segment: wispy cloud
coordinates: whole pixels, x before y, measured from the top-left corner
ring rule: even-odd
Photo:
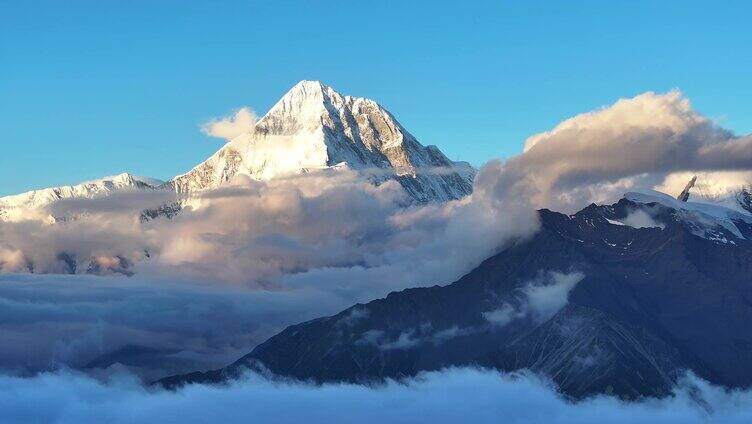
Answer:
[[[228,141],[244,133],[251,131],[255,125],[257,120],[256,114],[249,107],[241,107],[232,114],[225,117],[213,119],[201,125],[201,132],[212,137],[227,139]]]
[[[529,316],[539,322],[547,321],[567,305],[570,291],[586,276],[580,272],[563,273],[554,271],[540,273],[539,277],[526,283],[519,290],[520,296],[512,302],[504,302],[499,308],[483,313],[484,318],[491,324],[502,327],[515,320]]]

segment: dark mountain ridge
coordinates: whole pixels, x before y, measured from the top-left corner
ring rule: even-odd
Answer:
[[[729,387],[746,387],[752,384],[752,333],[747,326],[752,320],[752,242],[746,239],[752,232],[749,221],[732,219],[734,228],[687,218],[687,212],[657,203],[639,203],[626,198],[611,206],[590,205],[574,216],[544,210],[539,211],[541,229],[529,239],[513,244],[451,285],[408,289],[368,303],[356,305],[335,315],[288,327],[228,367],[213,371],[170,377],[158,382],[169,388],[192,382],[215,383],[238,377],[246,368],[319,383],[342,381],[360,383],[413,376],[420,372],[455,366],[476,366],[508,371],[528,369],[551,378],[563,393],[576,397],[609,392],[626,398],[667,395],[679,374],[689,369],[706,380]],[[657,226],[641,228],[623,224],[636,210],[647,215]]]

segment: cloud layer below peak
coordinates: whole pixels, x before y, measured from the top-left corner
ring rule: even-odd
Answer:
[[[744,392],[729,392],[710,385],[690,375],[681,380],[672,396],[661,400],[651,399],[635,402],[627,402],[604,396],[573,403],[560,397],[549,383],[529,374],[505,374],[475,369],[460,368],[422,374],[403,383],[389,382],[380,386],[370,387],[345,384],[317,386],[283,381],[270,381],[253,374],[229,386],[190,386],[175,392],[145,389],[126,377],[121,377],[102,383],[71,373],[42,374],[29,380],[0,376],[0,408],[6,423],[39,422],[74,423],[87,422],[129,423],[134,422],[240,422],[315,423],[352,422],[369,423],[456,422],[493,423],[503,417],[505,421],[514,423],[533,422],[563,423],[584,422],[693,424],[710,422],[745,423],[751,420],[752,393]]]

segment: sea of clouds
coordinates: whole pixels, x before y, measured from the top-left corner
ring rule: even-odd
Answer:
[[[694,172],[715,185],[732,187],[752,181],[752,137],[739,137],[696,112],[680,91],[663,94],[648,93],[566,120],[551,131],[528,138],[524,152],[506,160],[492,160],[479,169],[471,197],[443,204],[411,205],[399,184],[390,180],[375,186],[367,174],[345,170],[329,171],[262,182],[239,177],[220,189],[198,195],[175,218],[140,222],[140,210],[176,200],[165,192],[125,192],[93,199],[72,199],[54,203],[46,213],[77,218],[56,224],[35,220],[0,223],[0,366],[2,372],[0,410],[70,421],[91,418],[133,421],[145,410],[160,418],[169,410],[195,420],[212,410],[234,418],[275,413],[278,421],[295,417],[282,400],[288,398],[320,421],[363,414],[386,420],[460,411],[480,421],[501,415],[530,421],[546,412],[579,421],[595,421],[597,410],[621,420],[620,411],[628,411],[655,422],[675,422],[665,408],[669,407],[690,423],[708,418],[707,408],[697,408],[690,391],[679,387],[674,399],[627,404],[605,397],[574,404],[563,401],[546,384],[529,376],[517,378],[473,370],[457,370],[426,375],[406,385],[391,383],[385,387],[329,386],[318,388],[302,385],[265,382],[253,376],[228,388],[191,387],[176,393],[150,392],[132,381],[117,380],[123,372],[147,382],[166,375],[222,367],[288,325],[336,312],[355,303],[368,301],[407,287],[450,283],[502,248],[532,235],[538,227],[536,209],[545,207],[570,213],[592,202],[611,202],[630,190],[653,187],[676,195]],[[749,404],[747,393],[727,393],[692,380],[711,396],[714,416],[735,419],[744,415],[736,403]],[[253,115],[241,108],[228,127],[220,119],[207,124],[203,131],[220,136],[235,132],[238,122],[252,125]],[[537,309],[514,309],[492,316],[500,322]],[[59,275],[70,265],[60,254],[79,259],[76,275]],[[124,258],[129,264],[130,278],[116,273]],[[557,285],[565,299],[575,279]],[[91,261],[104,276],[84,275]],[[48,410],[34,410],[35,398],[49,404]],[[338,399],[352,400],[352,409],[337,407]],[[528,296],[532,303],[541,290],[531,286]],[[470,391],[478,396],[463,396],[471,385],[487,389]],[[58,370],[79,369],[87,375]],[[302,408],[318,401],[322,407]],[[267,399],[250,405],[248,399]],[[562,299],[545,299],[554,305]]]
[[[240,178],[226,186],[193,199],[194,209],[187,208],[171,220],[161,219],[141,224],[137,213],[153,200],[154,193],[117,193],[105,198],[64,200],[52,205],[56,217],[74,212],[81,217],[57,225],[39,221],[0,224],[0,237],[10,259],[0,260],[8,274],[0,275],[0,298],[6,347],[0,350],[0,369],[22,374],[64,366],[82,368],[106,354],[147,349],[153,353],[129,365],[146,379],[223,365],[288,325],[339,311],[357,302],[365,302],[408,287],[451,283],[506,244],[531,235],[539,224],[531,206],[488,202],[479,196],[448,204],[405,207],[405,193],[393,180],[375,186],[353,171],[341,171],[261,182]],[[83,258],[75,275],[57,274],[68,265],[60,256]],[[105,273],[99,276],[84,274],[91,257]],[[118,273],[120,257],[129,259],[128,277]],[[113,209],[111,201],[125,206]],[[31,268],[35,274],[18,273]]]
[[[731,391],[710,385],[690,374],[680,379],[671,396],[661,399],[646,399],[628,402],[604,395],[575,402],[563,398],[547,380],[528,373],[503,374],[494,371],[463,368],[421,374],[413,379],[399,382],[390,381],[373,387],[345,384],[316,386],[300,382],[270,380],[252,373],[228,386],[191,385],[174,392],[144,387],[128,376],[118,375],[105,382],[67,371],[39,375],[33,378],[0,377],[0,409],[4,423],[52,422],[59,423],[102,422],[113,423],[192,423],[221,422],[327,423],[340,422],[380,423],[453,423],[457,422],[490,423],[504,422],[513,423],[655,423],[678,424],[709,423],[748,423],[752,418],[752,393]]]

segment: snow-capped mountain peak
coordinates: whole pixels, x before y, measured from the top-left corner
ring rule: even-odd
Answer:
[[[278,135],[317,130],[321,124],[330,129],[341,129],[354,139],[359,135],[361,140],[350,140],[357,143],[359,141],[369,150],[400,146],[405,139],[405,131],[388,112],[372,100],[360,97],[344,96],[321,82],[304,80],[292,87],[270,110],[257,124],[258,131]],[[370,124],[370,130],[364,134],[352,134],[351,129],[367,129]],[[347,122],[353,118],[356,122]]]
[[[412,197],[419,201],[446,200],[459,198],[471,193],[474,172],[468,164],[451,162],[436,146],[423,146],[385,109],[371,99],[342,95],[330,87],[316,81],[301,81],[290,89],[249,131],[233,139],[206,161],[187,173],[177,177],[171,182],[176,191],[183,193],[217,187],[239,174],[262,180],[303,172],[307,170],[331,168],[338,165],[357,170],[386,170],[400,181]],[[433,168],[441,168],[443,172],[424,172]]]
[[[16,195],[8,196],[0,198],[0,221],[13,221],[22,219],[37,218],[41,212],[43,218],[49,218],[43,208],[61,199],[72,198],[90,198],[101,195],[105,195],[114,191],[130,189],[139,190],[154,190],[164,183],[155,179],[140,177],[127,173],[122,173],[117,175],[111,176],[74,185],[63,186],[34,190]]]
[[[124,189],[172,189],[181,194],[216,188],[238,175],[264,180],[325,169],[337,170],[346,168],[366,173],[372,181],[379,182],[386,178],[396,179],[412,199],[419,202],[443,201],[461,198],[471,193],[475,170],[467,163],[450,161],[436,146],[423,146],[385,109],[373,100],[343,95],[318,81],[301,81],[290,89],[252,128],[227,143],[209,158],[188,172],[167,182],[124,173],[76,185],[48,188],[0,198],[0,221],[12,221],[22,219],[50,219],[44,208],[57,200],[68,198],[88,198]]]

